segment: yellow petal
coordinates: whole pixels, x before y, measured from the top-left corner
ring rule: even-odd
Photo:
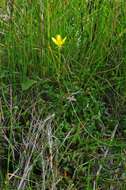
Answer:
[[[62,41],[63,41],[63,45],[64,44],[66,40],[66,36]]]
[[[52,41],[57,45],[58,45],[57,42],[57,40],[53,37],[52,36]]]
[[[60,35],[58,35],[60,34],[56,35],[56,40],[60,42],[61,40],[62,42],[62,39]]]

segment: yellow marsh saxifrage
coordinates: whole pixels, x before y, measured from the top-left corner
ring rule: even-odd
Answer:
[[[64,38],[60,37],[62,36],[58,34],[58,36],[57,34],[55,38],[53,37],[52,36],[52,40],[60,49],[62,47],[65,42],[66,38],[67,37]]]

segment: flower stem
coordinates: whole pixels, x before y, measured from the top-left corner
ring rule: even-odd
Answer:
[[[61,69],[61,48],[58,48],[58,67],[57,71],[58,77],[58,81],[60,79]]]

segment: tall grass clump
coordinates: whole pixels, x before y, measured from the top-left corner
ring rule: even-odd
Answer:
[[[82,190],[111,189],[126,190],[126,158],[125,160],[126,148],[125,138],[126,132],[126,65],[126,2],[123,0],[61,0],[14,0],[0,1],[0,189],[11,190],[9,189],[22,190],[44,190],[48,189],[55,190],[65,189],[70,190]]]

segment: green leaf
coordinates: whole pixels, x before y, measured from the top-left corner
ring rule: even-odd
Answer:
[[[30,79],[28,79],[22,83],[21,82],[21,86],[23,91],[27,90],[33,86],[37,81]]]

